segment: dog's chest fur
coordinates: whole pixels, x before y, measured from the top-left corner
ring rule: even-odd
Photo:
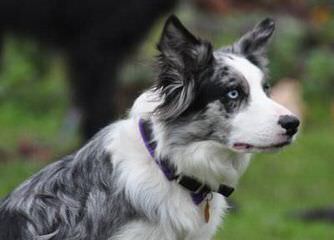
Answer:
[[[113,163],[119,176],[117,185],[123,189],[132,206],[146,216],[142,219],[134,219],[120,229],[113,239],[164,239],[168,240],[177,239],[211,239],[221,221],[224,212],[227,208],[226,200],[218,194],[213,193],[213,197],[210,203],[210,221],[206,223],[204,217],[204,209],[205,201],[198,206],[194,204],[191,198],[190,193],[175,182],[168,181],[159,167],[149,154],[143,143],[139,133],[138,124],[138,119],[135,118],[117,123],[117,127],[112,134],[108,150],[113,153]],[[193,161],[204,156],[218,158],[221,160],[222,156],[213,156],[212,153],[190,153],[193,149],[189,148],[187,154],[181,156]],[[234,172],[239,171],[237,175],[241,174],[244,170],[243,168],[238,170],[233,165],[233,159],[227,159],[222,161],[229,173],[233,168]],[[227,176],[229,182],[236,182],[238,176],[231,176]],[[248,163],[249,157],[245,156],[242,161]],[[211,166],[219,170],[221,166]],[[181,160],[187,161],[187,159],[178,159]]]

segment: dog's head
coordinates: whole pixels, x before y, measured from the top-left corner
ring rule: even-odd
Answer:
[[[267,60],[265,54],[266,47],[275,27],[274,21],[266,18],[232,45],[215,51],[209,42],[198,39],[185,28],[175,16],[171,16],[166,22],[158,46],[160,52],[159,61],[159,74],[155,90],[160,94],[161,104],[154,110],[160,120],[170,125],[189,125],[188,129],[193,137],[202,140],[213,140],[223,144],[234,151],[245,152],[272,150],[282,147],[290,143],[298,128],[299,120],[287,109],[270,99],[266,70]]]

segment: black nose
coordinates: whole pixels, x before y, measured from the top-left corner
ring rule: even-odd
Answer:
[[[279,119],[278,123],[282,128],[286,129],[286,134],[290,136],[292,136],[297,132],[300,121],[296,117],[289,115],[283,115],[279,117]]]

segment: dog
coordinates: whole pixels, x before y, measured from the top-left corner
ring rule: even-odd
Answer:
[[[0,0],[0,42],[6,34],[26,39],[32,39],[43,47],[58,50],[64,58],[69,75],[69,83],[72,103],[80,114],[80,132],[85,139],[89,139],[116,117],[117,98],[116,94],[119,89],[118,73],[125,59],[141,42],[154,23],[176,5],[177,0],[140,0],[129,0],[125,1],[113,0],[55,0],[51,1],[35,0]]]
[[[72,239],[127,240],[135,239],[194,240],[212,239],[228,206],[225,200],[234,190],[240,177],[247,167],[252,153],[277,150],[291,143],[298,130],[299,120],[288,110],[270,99],[267,81],[267,63],[265,51],[275,27],[274,21],[268,18],[262,21],[232,45],[215,50],[210,43],[194,36],[180,21],[176,16],[172,15],[167,19],[157,46],[160,53],[157,59],[157,77],[154,86],[140,95],[132,106],[127,119],[111,124],[102,130],[80,150],[46,167],[21,185],[2,201],[0,208],[0,240],[38,239],[49,240]]]

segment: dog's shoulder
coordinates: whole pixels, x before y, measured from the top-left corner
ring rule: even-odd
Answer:
[[[117,230],[119,226],[135,216],[136,212],[126,200],[124,194],[117,186],[117,175],[114,168],[113,159],[113,154],[109,149],[112,136],[110,136],[113,127],[107,127],[78,151],[59,160],[45,167],[19,186],[0,203],[0,240],[36,239],[36,237],[52,237],[52,239],[65,239],[71,235],[81,236],[77,239],[95,238],[104,239],[100,236],[110,236]]]

